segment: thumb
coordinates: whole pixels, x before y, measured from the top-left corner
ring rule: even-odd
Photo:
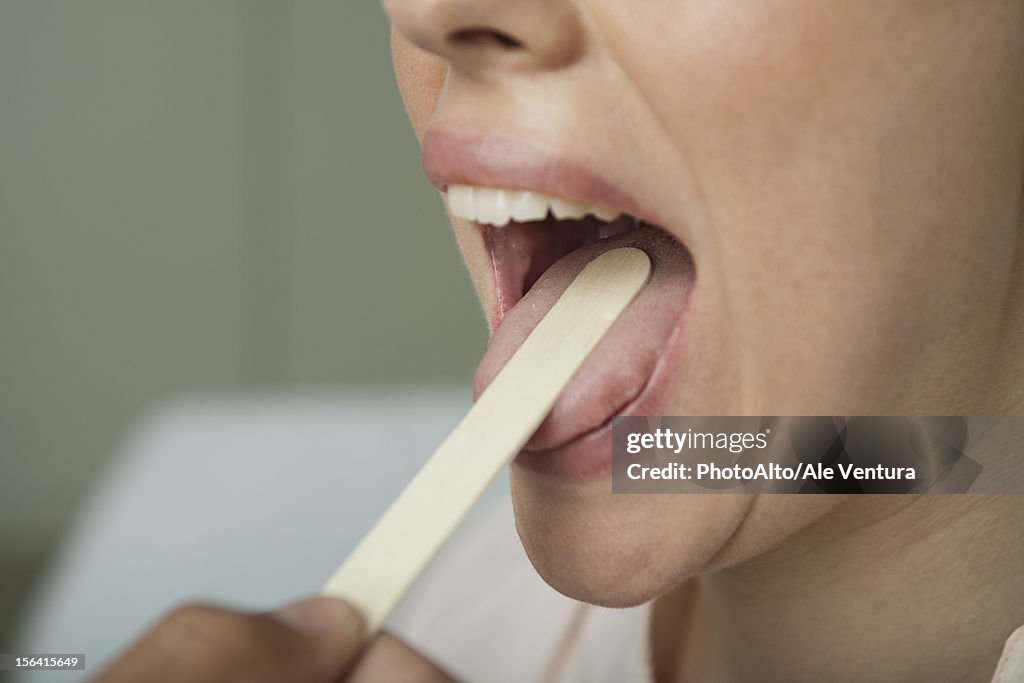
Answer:
[[[333,597],[313,597],[284,606],[268,615],[292,631],[298,638],[296,642],[296,656],[307,660],[310,672],[303,678],[294,678],[306,671],[306,667],[297,665],[289,680],[317,682],[333,680],[351,666],[364,644],[365,628],[362,616],[347,603]]]

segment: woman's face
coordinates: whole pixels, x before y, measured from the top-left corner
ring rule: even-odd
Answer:
[[[398,79],[415,131],[424,139],[427,171],[442,190],[457,184],[541,191],[637,213],[679,242],[653,259],[662,284],[628,324],[648,336],[624,331],[602,364],[643,355],[644,362],[618,373],[597,367],[548,423],[543,452],[519,459],[511,471],[519,533],[536,568],[557,589],[587,601],[624,606],[658,595],[693,573],[743,561],[816,523],[824,525],[851,502],[841,497],[613,495],[594,448],[607,446],[599,423],[585,435],[571,427],[572,415],[604,416],[620,412],[672,415],[806,415],[1007,413],[1022,399],[1009,381],[1020,368],[1016,347],[1021,313],[1019,202],[1024,151],[1024,3],[999,0],[647,0],[384,0],[394,28],[393,49]],[[496,229],[453,217],[455,234],[497,339],[508,321],[529,331],[530,316],[508,308],[502,269],[514,268],[509,248],[495,256]],[[524,249],[553,249],[544,235],[591,229],[586,223],[557,225],[550,221],[519,229]],[[498,366],[526,332],[507,332],[490,364]],[[556,294],[568,275],[548,282]]]

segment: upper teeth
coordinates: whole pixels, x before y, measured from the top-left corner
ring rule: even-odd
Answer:
[[[549,212],[559,219],[578,219],[590,214],[604,221],[613,221],[620,215],[620,211],[601,205],[587,205],[536,192],[462,185],[450,185],[448,189],[448,207],[453,216],[499,227],[503,226],[514,220],[518,222],[537,221],[545,219]]]

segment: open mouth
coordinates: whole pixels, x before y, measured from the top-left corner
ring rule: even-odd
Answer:
[[[495,329],[504,316],[534,285],[541,276],[558,260],[583,247],[649,226],[630,215],[609,207],[594,205],[590,206],[535,192],[458,185],[448,188],[449,207],[454,216],[478,222],[492,260],[496,301],[491,323]]]
[[[587,205],[536,192],[452,184],[447,188],[449,209],[454,216],[476,222],[482,233],[493,264],[495,301],[491,317],[493,333],[476,375],[476,394],[480,395],[580,271],[600,253],[627,245],[643,249],[652,259],[652,279],[583,364],[527,446],[527,451],[554,453],[608,426],[613,416],[648,407],[640,399],[657,389],[657,370],[681,323],[695,275],[692,258],[684,246],[669,232],[609,206]]]

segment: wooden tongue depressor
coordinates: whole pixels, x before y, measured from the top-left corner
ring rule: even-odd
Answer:
[[[504,466],[517,455],[551,410],[559,395],[606,332],[648,281],[651,265],[646,252],[628,247],[607,251],[587,264],[459,423],[323,588],[322,594],[343,598],[364,612],[368,635],[372,635]]]

